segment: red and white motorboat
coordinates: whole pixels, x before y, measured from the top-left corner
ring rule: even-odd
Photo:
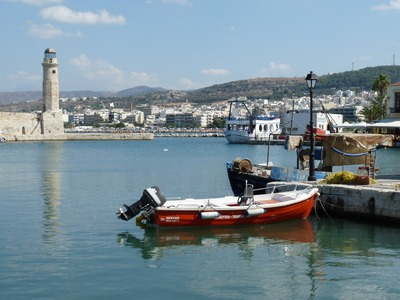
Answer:
[[[258,224],[266,224],[295,219],[304,219],[308,217],[313,207],[318,196],[318,189],[311,186],[303,184],[303,189],[292,188],[290,191],[278,192],[274,188],[271,193],[267,193],[254,195],[251,184],[247,186],[244,196],[229,196],[217,198],[208,198],[196,199],[192,198],[182,199],[167,199],[157,186],[145,189],[141,198],[130,206],[124,205],[125,211],[120,208],[117,213],[118,218],[127,221],[140,214],[136,221],[149,223],[160,227],[223,226]],[[283,185],[279,185],[280,191]]]

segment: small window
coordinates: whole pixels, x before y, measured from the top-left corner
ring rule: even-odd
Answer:
[[[53,70],[52,73],[55,74],[56,72],[56,70]]]
[[[395,104],[394,111],[396,113],[400,113],[400,92],[396,92],[395,95],[395,101],[394,106]]]

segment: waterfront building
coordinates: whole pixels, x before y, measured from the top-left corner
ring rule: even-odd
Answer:
[[[138,111],[133,111],[132,113],[128,115],[124,118],[124,122],[132,124],[144,124],[145,116],[144,112],[142,111],[136,110]]]
[[[191,113],[179,113],[175,114],[167,114],[166,117],[166,124],[165,122],[166,127],[185,128],[185,127],[189,128],[193,128],[195,124],[194,121],[193,114]]]
[[[207,127],[208,123],[207,122],[207,115],[203,114],[199,115],[194,116],[194,122],[196,125],[196,127],[200,127],[203,128]]]
[[[106,120],[104,120],[104,119],[99,113],[95,112],[91,112],[89,113],[85,113],[84,116],[84,125],[87,126],[91,126],[96,125]]]
[[[84,114],[69,114],[68,117],[68,123],[71,124],[81,125],[84,124]]]
[[[368,126],[369,128],[374,128],[375,132],[380,133],[394,134],[397,142],[400,142],[400,82],[389,85],[387,88],[387,117],[384,119]]]
[[[339,114],[343,115],[343,122],[347,122],[351,123],[358,122],[360,117],[359,114],[362,109],[362,106],[355,106],[345,105],[347,106],[342,106],[336,107],[329,109],[329,113],[334,114]]]
[[[148,105],[147,104],[143,105],[137,106],[137,110],[138,110],[143,112],[145,117],[147,117],[149,115],[156,115],[160,113],[160,110],[158,106],[152,105]]]
[[[389,85],[387,89],[388,100],[387,111],[387,116],[390,118],[400,118],[400,82]]]

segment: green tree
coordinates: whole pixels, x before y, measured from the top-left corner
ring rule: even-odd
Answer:
[[[214,118],[212,123],[208,125],[208,128],[224,128],[225,126],[225,118],[217,117]]]
[[[387,102],[387,87],[391,84],[390,79],[388,75],[384,74],[380,74],[374,81],[372,86],[372,90],[376,91],[377,95],[376,99],[372,105],[373,107],[375,104],[379,106],[379,116],[374,120],[381,119],[382,119],[386,117]]]
[[[360,113],[362,116],[364,121],[368,123],[378,120],[381,116],[382,115],[382,111],[381,106],[377,103],[372,103],[370,106],[366,107],[363,108],[360,112]]]

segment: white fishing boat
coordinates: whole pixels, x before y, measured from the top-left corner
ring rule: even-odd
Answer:
[[[229,116],[226,120],[226,126],[224,132],[224,134],[229,143],[237,144],[238,143],[253,143],[271,140],[271,135],[278,135],[281,133],[280,124],[280,118],[275,116],[265,115],[254,115],[246,105],[247,99],[245,96],[228,100],[230,104]],[[246,114],[239,114],[240,107],[245,109]]]

